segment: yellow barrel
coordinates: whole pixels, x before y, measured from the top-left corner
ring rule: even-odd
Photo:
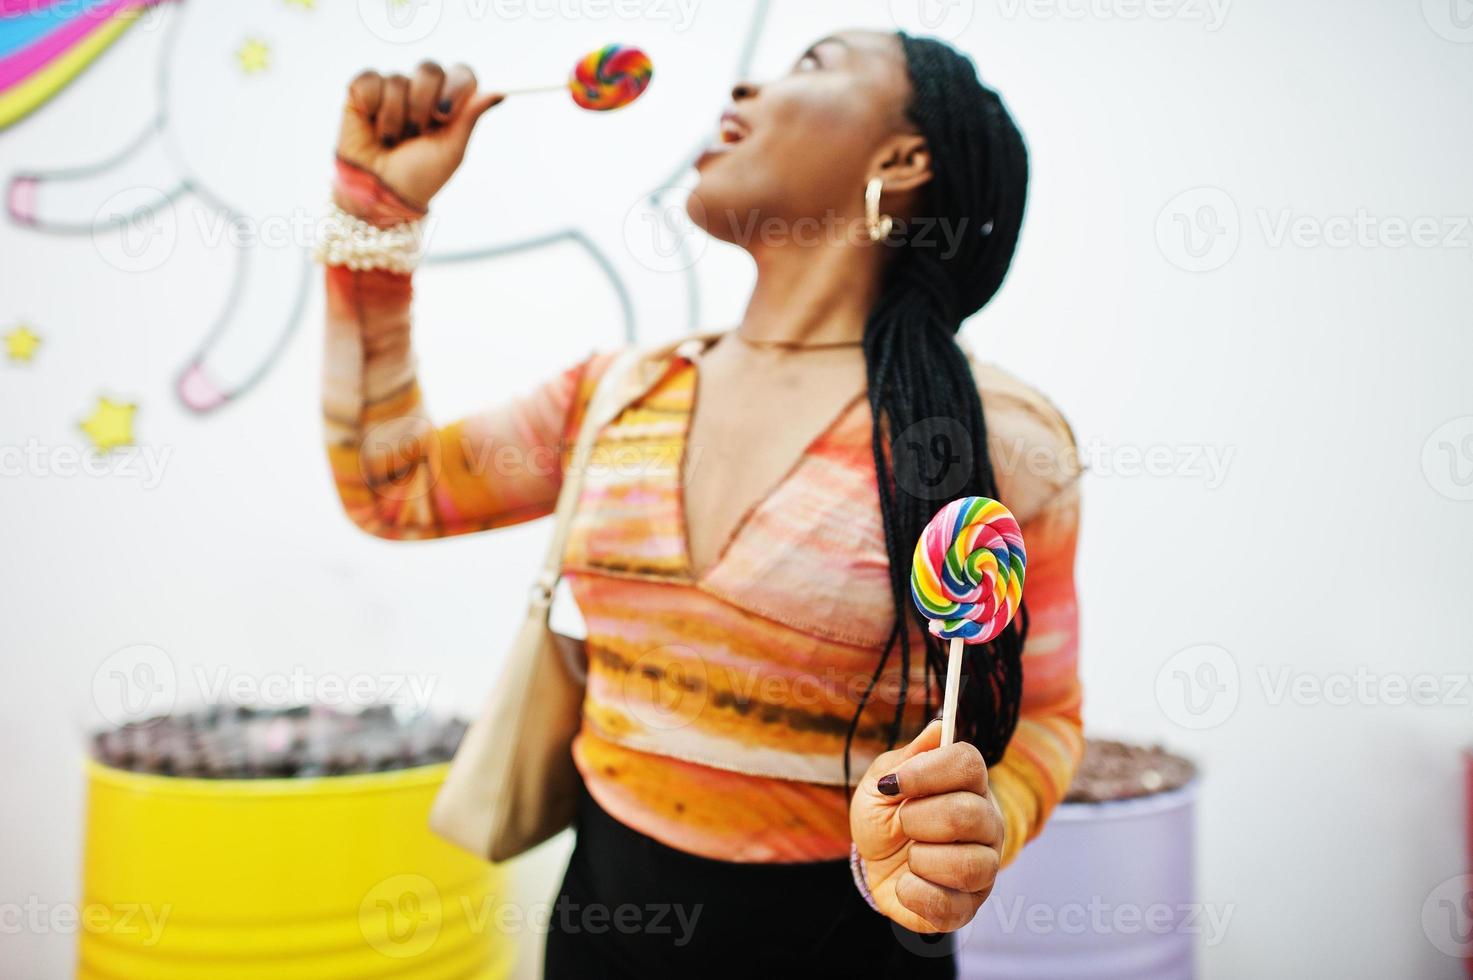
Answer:
[[[371,774],[299,779],[213,780],[138,774],[90,761],[78,973],[85,980],[199,980],[396,977],[417,980],[505,978],[511,971],[515,943],[497,928],[505,919],[505,873],[460,851],[430,833],[427,812],[449,765],[442,764]]]

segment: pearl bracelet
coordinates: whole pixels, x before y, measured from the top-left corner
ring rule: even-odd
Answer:
[[[313,251],[314,259],[327,266],[343,266],[355,270],[379,269],[405,275],[412,273],[423,255],[423,219],[398,223],[388,228],[380,228],[349,213],[333,204],[319,224],[319,236]]]
[[[850,866],[855,884],[861,895],[872,910],[878,912],[879,910],[867,881],[863,860],[859,853],[857,844],[851,843]]]

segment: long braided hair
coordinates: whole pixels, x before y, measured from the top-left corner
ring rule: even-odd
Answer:
[[[900,659],[899,695],[889,731],[890,746],[898,742],[909,691],[912,652],[911,616],[920,619],[910,597],[910,572],[914,547],[928,521],[945,501],[964,495],[998,496],[979,392],[967,358],[954,339],[964,319],[981,309],[998,290],[1008,270],[1020,230],[1026,197],[1028,164],[1024,141],[997,93],[982,84],[971,60],[943,42],[899,34],[913,91],[906,113],[928,143],[933,173],[912,220],[897,229],[896,253],[887,267],[883,291],[869,315],[863,339],[873,423],[872,442],[896,620],[850,726],[845,750],[845,783],[849,782],[849,748],[878,682],[897,647]],[[990,767],[1000,759],[1017,723],[1022,681],[1021,651],[1027,628],[1026,608],[995,641],[966,648],[957,726],[958,739],[975,744]],[[946,652],[943,642],[925,632],[924,646],[927,718],[934,714],[933,681],[945,676]]]

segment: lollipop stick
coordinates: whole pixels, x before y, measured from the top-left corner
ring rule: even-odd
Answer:
[[[944,747],[952,744],[955,740],[956,710],[959,691],[962,655],[964,643],[961,637],[955,637],[950,640],[947,671],[943,705],[941,738],[940,745]]]
[[[560,91],[566,92],[568,89],[568,82],[564,82],[556,84],[513,89],[503,92],[503,96],[521,95],[542,93]]]

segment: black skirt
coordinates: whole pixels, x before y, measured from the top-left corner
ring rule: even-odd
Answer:
[[[546,948],[546,980],[584,980],[588,978],[741,977],[769,980],[791,977],[834,977],[955,978],[955,967],[950,936],[918,936],[870,909],[854,886],[847,860],[786,864],[731,863],[679,852],[620,823],[598,806],[584,789],[579,806],[576,844],[551,918]]]

